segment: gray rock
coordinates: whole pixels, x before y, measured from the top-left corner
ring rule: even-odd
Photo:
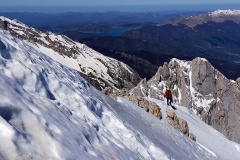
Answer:
[[[168,80],[168,79],[170,76],[170,71],[167,63],[165,62],[162,69],[162,74],[163,80]]]
[[[192,81],[192,87],[198,92],[203,95],[208,95],[213,93],[216,91],[215,80],[215,69],[211,66],[209,62],[204,60],[200,58],[195,58],[192,62],[191,66],[192,72],[192,74],[190,78]]]
[[[188,123],[184,120],[180,118],[177,119],[179,119],[178,123],[179,121],[179,130],[184,134],[188,135],[189,134],[189,130]]]
[[[142,79],[138,85],[130,91],[130,95],[135,96],[139,96],[143,97],[148,95],[148,87],[146,79],[147,78],[143,79]]]
[[[124,97],[128,99],[142,108],[147,112],[149,112],[155,116],[160,119],[162,118],[162,114],[160,108],[155,103],[151,102],[140,96],[125,96],[127,97]]]
[[[177,117],[177,116],[174,111],[167,108],[166,111],[167,116],[166,118],[168,123],[181,132],[193,140],[197,141],[196,140],[196,136],[194,134],[190,133],[189,134],[189,130],[188,123],[186,121],[181,118]]]
[[[194,134],[190,133],[189,134],[189,138],[195,141],[196,141],[196,136]]]

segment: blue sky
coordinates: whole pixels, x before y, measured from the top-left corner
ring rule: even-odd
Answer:
[[[239,0],[0,0],[1,7],[2,6],[6,5],[10,6],[14,6],[25,5],[23,6],[30,5],[134,5],[139,5],[146,4],[151,5],[160,4],[158,5],[165,4],[175,4],[173,5],[180,4],[202,4],[217,3],[215,4],[224,3],[228,4],[231,3],[240,3]]]

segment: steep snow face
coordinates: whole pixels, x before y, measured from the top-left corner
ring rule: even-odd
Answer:
[[[220,16],[239,16],[240,14],[240,10],[232,10],[228,9],[230,10],[218,10],[213,12],[209,12],[209,16],[215,17]]]
[[[112,112],[112,106],[120,105],[106,97],[90,86],[88,82],[81,78],[76,71],[69,69],[45,56],[36,50],[29,44],[12,37],[0,29],[1,48],[0,65],[0,88],[1,92],[0,107],[0,137],[1,141],[0,154],[2,159],[80,159],[118,159],[153,159],[156,155],[166,159],[167,155],[159,148],[152,144],[152,148],[146,148],[147,139],[139,140],[133,131],[127,128],[124,124],[122,120],[118,120],[116,113]]]
[[[205,160],[223,159],[220,154],[214,152],[214,150],[205,147],[203,142],[197,143],[191,140],[184,135],[173,128],[164,121],[161,121],[154,116],[142,110],[137,106],[123,99],[121,100],[121,104],[110,99],[105,95],[93,88],[89,83],[79,76],[77,72],[64,66],[38,51],[27,42],[23,42],[9,35],[6,31],[0,30],[1,47],[0,52],[0,89],[1,93],[0,104],[0,158],[5,159],[112,159],[201,159]],[[226,152],[226,156],[235,158],[236,153],[234,149],[234,156]],[[232,146],[231,142],[224,139],[225,142]],[[195,118],[194,123],[199,122]],[[208,141],[208,139],[202,139],[202,141]],[[236,147],[240,148],[237,144]]]
[[[139,82],[140,78],[138,74],[125,64],[114,59],[104,56],[88,47],[86,45],[75,42],[67,37],[62,35],[56,35],[50,32],[44,33],[37,30],[33,28],[27,26],[16,20],[11,20],[4,17],[0,17],[0,27],[7,31],[17,38],[31,42],[33,47],[34,47],[39,51],[49,56],[55,60],[67,66],[77,70],[82,74],[89,82],[100,90],[102,90],[107,87],[115,89],[126,88],[131,88]]]

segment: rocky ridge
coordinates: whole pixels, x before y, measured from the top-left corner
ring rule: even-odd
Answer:
[[[117,97],[123,97],[134,103],[143,109],[147,112],[151,113],[159,119],[162,119],[162,116],[161,107],[160,107],[156,104],[154,102],[150,101],[144,97],[146,94],[141,92],[138,88],[140,86],[143,88],[145,88],[140,85],[144,84],[146,85],[146,79],[143,79],[138,85],[134,93],[136,93],[134,96],[131,92],[131,95],[130,95],[128,90],[122,90],[118,92],[112,93],[109,96],[113,99],[117,100]],[[166,119],[168,123],[188,137],[193,140],[196,141],[196,136],[192,133],[189,132],[189,129],[187,121],[177,116],[174,111],[167,108],[166,111],[166,115],[167,115]]]
[[[0,17],[0,27],[8,32],[12,35],[22,40],[25,40],[33,44],[37,47],[44,47],[52,50],[56,53],[61,55],[64,58],[68,57],[76,63],[78,64],[77,70],[78,70],[80,74],[99,90],[102,90],[107,87],[114,89],[131,88],[137,84],[140,79],[139,75],[135,71],[125,64],[112,58],[106,57],[83,44],[74,41],[63,35],[56,35],[50,32],[44,33],[28,26],[16,20],[11,20],[4,17]],[[71,62],[67,62],[67,66],[71,66]]]
[[[141,96],[150,97],[162,100],[164,100],[163,94],[165,90],[166,86],[171,87],[174,97],[173,98],[174,104],[185,106],[192,109],[194,113],[200,116],[202,120],[216,129],[233,141],[240,143],[240,139],[238,134],[240,131],[240,120],[239,116],[240,112],[240,88],[239,86],[240,82],[239,78],[235,81],[228,79],[211,65],[206,59],[200,58],[196,58],[191,61],[182,61],[177,59],[173,59],[169,62],[160,67],[155,75],[149,81],[143,80],[134,88],[130,92],[130,96]]]

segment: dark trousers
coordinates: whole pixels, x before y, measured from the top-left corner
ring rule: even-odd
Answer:
[[[171,105],[172,101],[173,103],[172,97],[167,97],[167,105]]]

